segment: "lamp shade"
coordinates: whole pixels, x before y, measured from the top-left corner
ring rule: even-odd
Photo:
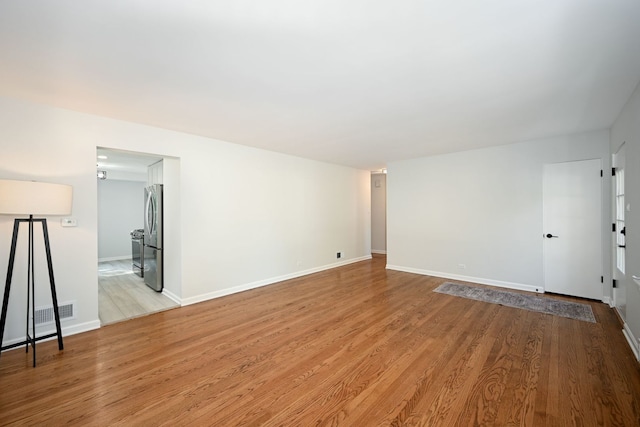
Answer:
[[[68,185],[29,181],[7,180],[0,180],[0,214],[25,215],[68,215],[71,213],[72,201],[72,187]]]

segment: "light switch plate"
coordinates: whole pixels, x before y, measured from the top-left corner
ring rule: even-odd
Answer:
[[[74,218],[65,218],[61,219],[61,226],[64,227],[76,227],[77,225],[77,220]]]

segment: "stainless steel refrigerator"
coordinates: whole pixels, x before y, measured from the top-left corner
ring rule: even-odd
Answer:
[[[155,184],[145,188],[144,195],[145,199],[144,226],[144,279],[146,284],[151,288],[159,292],[163,290],[163,186],[160,184]]]

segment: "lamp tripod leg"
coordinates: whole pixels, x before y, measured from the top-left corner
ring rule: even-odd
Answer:
[[[52,262],[48,230],[46,219],[45,218],[42,222],[46,254],[52,299],[54,310],[54,315],[56,327],[58,344],[59,350],[63,350],[63,341],[61,329],[61,324],[56,291]]]
[[[27,298],[27,320],[26,324],[27,328],[27,341],[25,347],[27,354],[29,350],[29,345],[31,345],[33,350],[33,367],[36,367],[36,339],[35,316],[35,272],[34,241],[33,216],[31,214],[28,222],[29,227],[28,238],[28,280],[27,285],[28,289]],[[32,331],[29,335],[29,317],[31,320]]]
[[[14,223],[11,247],[4,292],[2,310],[0,318],[0,346],[2,346],[6,322],[9,298],[13,271],[16,251],[19,222],[16,218]]]

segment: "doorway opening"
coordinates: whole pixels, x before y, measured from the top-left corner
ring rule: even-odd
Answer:
[[[178,297],[179,292],[171,282],[166,290],[146,284],[144,266],[147,257],[144,248],[145,216],[145,191],[153,184],[164,184],[163,164],[178,160],[147,153],[137,153],[99,147],[97,151],[98,239],[98,288],[99,315],[101,326],[177,307],[180,305]],[[174,227],[165,220],[164,224],[169,230]],[[174,186],[175,182],[169,179],[167,185]],[[166,277],[174,277],[171,273]]]

